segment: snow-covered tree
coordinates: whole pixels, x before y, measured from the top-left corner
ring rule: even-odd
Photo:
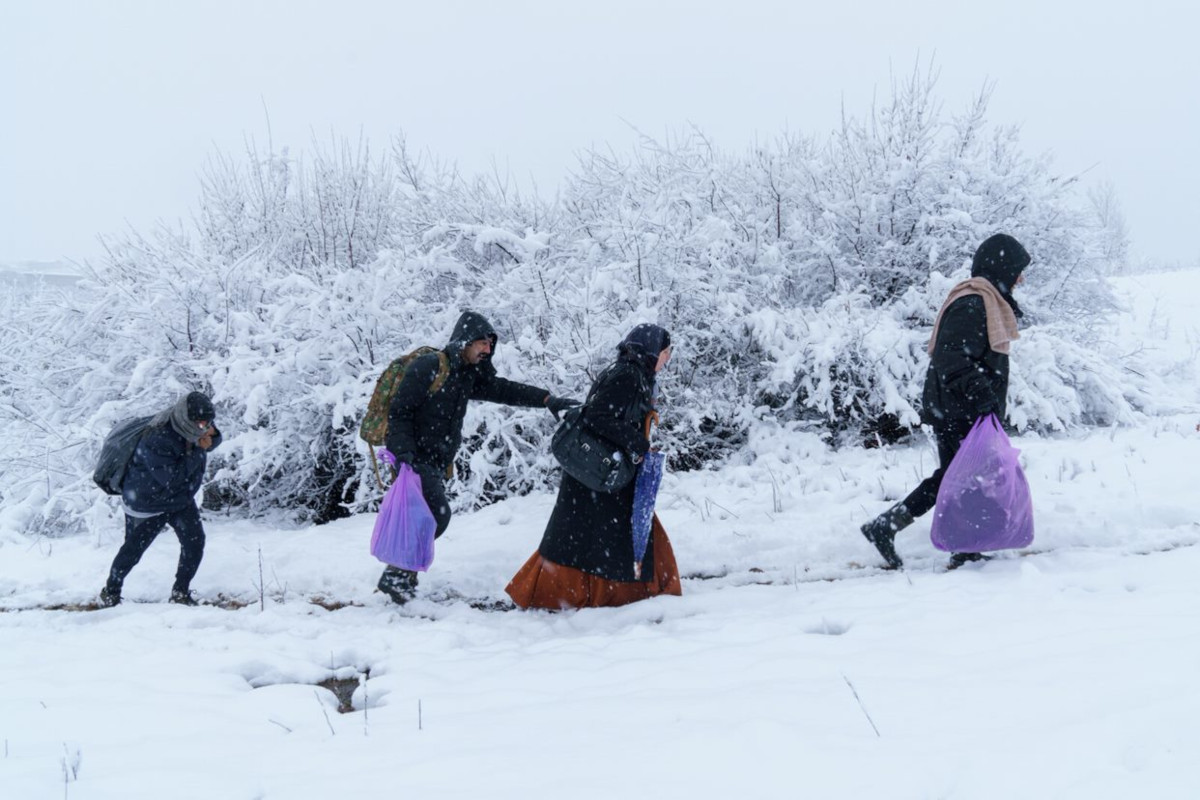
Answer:
[[[987,88],[961,112],[944,119],[932,72],[916,70],[861,119],[849,114],[827,140],[790,135],[740,154],[722,152],[697,130],[660,142],[645,138],[631,152],[586,151],[553,202],[518,192],[501,174],[466,178],[449,166],[412,154],[402,136],[380,157],[363,142],[314,145],[306,158],[250,144],[241,160],[217,154],[204,170],[195,219],[187,229],[162,228],[115,238],[79,292],[2,307],[13,365],[0,387],[8,462],[0,489],[27,529],[54,529],[97,512],[86,472],[104,434],[120,418],[159,409],[189,388],[212,393],[226,437],[205,499],[211,506],[321,520],[373,505],[379,495],[357,427],[376,379],[391,359],[421,344],[442,345],[461,309],[481,310],[501,333],[496,363],[502,375],[580,397],[634,323],[654,320],[670,329],[677,353],[661,383],[665,444],[675,468],[698,467],[743,445],[749,428],[765,418],[799,422],[852,442],[890,439],[916,426],[928,333],[945,293],[965,274],[976,245],[1001,230],[1023,241],[1034,258],[1021,296],[1030,323],[1014,355],[1010,421],[1022,428],[1129,420],[1144,399],[1135,376],[1119,371],[1097,341],[1112,300],[1104,276],[1125,259],[1124,231],[1112,196],[1081,203],[1076,179],[1056,174],[1049,158],[1025,155],[1016,130],[987,124]],[[460,506],[550,485],[555,471],[545,445],[553,423],[545,412],[472,405],[456,477]]]

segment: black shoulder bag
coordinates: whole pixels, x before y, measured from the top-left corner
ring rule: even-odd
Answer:
[[[588,403],[563,411],[563,419],[550,442],[550,451],[562,466],[564,472],[593,491],[609,494],[622,491],[637,474],[637,465],[627,453],[588,427],[583,418],[595,392],[595,387],[588,394]],[[625,412],[626,419],[638,409],[636,399]]]
[[[563,420],[552,437],[551,451],[565,472],[591,490],[604,493],[615,493],[627,486],[635,476],[637,466],[630,457],[617,446],[599,436],[586,426],[583,420],[583,413],[586,406],[577,406],[563,412]]]

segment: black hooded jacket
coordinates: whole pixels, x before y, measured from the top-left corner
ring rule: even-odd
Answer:
[[[543,389],[498,377],[489,358],[476,365],[468,364],[463,358],[463,349],[474,340],[491,339],[494,351],[498,337],[490,323],[480,314],[468,311],[462,314],[456,324],[444,352],[449,361],[449,374],[440,389],[432,395],[428,393],[438,372],[439,362],[438,353],[429,353],[414,360],[408,367],[391,400],[385,444],[388,450],[398,456],[411,452],[414,462],[444,471],[452,464],[461,442],[463,420],[470,400],[483,400],[521,407],[542,407],[549,392]]]
[[[984,300],[978,295],[967,295],[951,303],[942,316],[925,381],[922,404],[922,421],[936,428],[960,427],[972,423],[979,417],[994,412],[1001,421],[1005,417],[1009,370],[1009,356],[990,349]],[[975,253],[972,265],[972,277],[983,277],[994,285],[1019,317],[1021,312],[1011,293],[1017,279],[1030,262],[1030,255],[1016,239],[1006,234],[996,234],[983,242]]]

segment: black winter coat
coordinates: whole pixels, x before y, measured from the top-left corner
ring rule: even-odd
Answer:
[[[538,550],[545,559],[614,581],[634,581],[633,565],[632,512],[636,480],[614,494],[594,492],[564,473],[555,506]],[[629,456],[644,456],[650,447],[644,433],[644,418],[652,407],[653,372],[631,359],[623,358],[600,375],[590,392],[582,418],[589,428],[618,447]],[[644,555],[643,565],[654,563],[652,542]]]
[[[1009,374],[1009,356],[989,349],[984,299],[977,295],[968,295],[952,303],[942,316],[937,338],[927,371],[923,393],[922,421],[936,428],[972,422],[981,416],[994,412],[1000,420],[1004,420]]]
[[[195,503],[195,496],[202,484],[207,462],[207,451],[190,443],[167,423],[148,428],[137,445],[126,471],[122,486],[123,501],[128,508],[138,512],[158,514],[181,510]],[[211,449],[215,449],[223,438],[214,425]]]
[[[463,422],[469,400],[482,400],[522,407],[543,407],[549,393],[543,389],[498,377],[494,366],[488,359],[472,366],[462,359],[463,347],[474,341],[490,337],[494,347],[498,337],[485,318],[474,312],[464,312],[456,324],[449,343],[443,350],[449,362],[449,374],[440,389],[432,395],[428,393],[438,372],[439,360],[437,353],[430,353],[414,360],[408,367],[391,400],[385,444],[388,450],[397,455],[411,452],[415,462],[444,471],[452,464],[461,442]]]
[[[922,401],[922,421],[936,428],[962,427],[989,413],[995,413],[1002,422],[1005,416],[1009,375],[1009,355],[991,350],[989,346],[985,305],[982,297],[968,294],[954,302],[943,312],[926,376]],[[986,240],[975,253],[971,276],[985,278],[994,285],[1020,318],[1022,312],[1011,294],[1021,273],[1031,261],[1029,254],[1017,240],[1005,234],[997,234]]]

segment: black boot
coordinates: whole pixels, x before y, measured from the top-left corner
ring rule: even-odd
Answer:
[[[197,606],[199,603],[194,597],[189,589],[183,588],[173,588],[169,600],[170,603],[179,604],[189,606]]]
[[[381,576],[377,585],[378,589],[389,596],[393,602],[402,605],[415,596],[418,583],[418,577],[416,572],[392,566],[388,566]]]
[[[120,604],[122,599],[121,594],[121,586],[114,587],[110,585],[106,585],[99,594],[98,604],[103,607],[112,607]]]
[[[912,523],[915,519],[903,503],[899,503],[860,528],[863,535],[878,551],[885,560],[888,569],[898,569],[904,566],[894,547],[895,534]]]
[[[990,557],[980,553],[960,552],[962,553],[952,553],[947,566],[947,570],[952,570],[962,566],[967,563],[991,560]]]

